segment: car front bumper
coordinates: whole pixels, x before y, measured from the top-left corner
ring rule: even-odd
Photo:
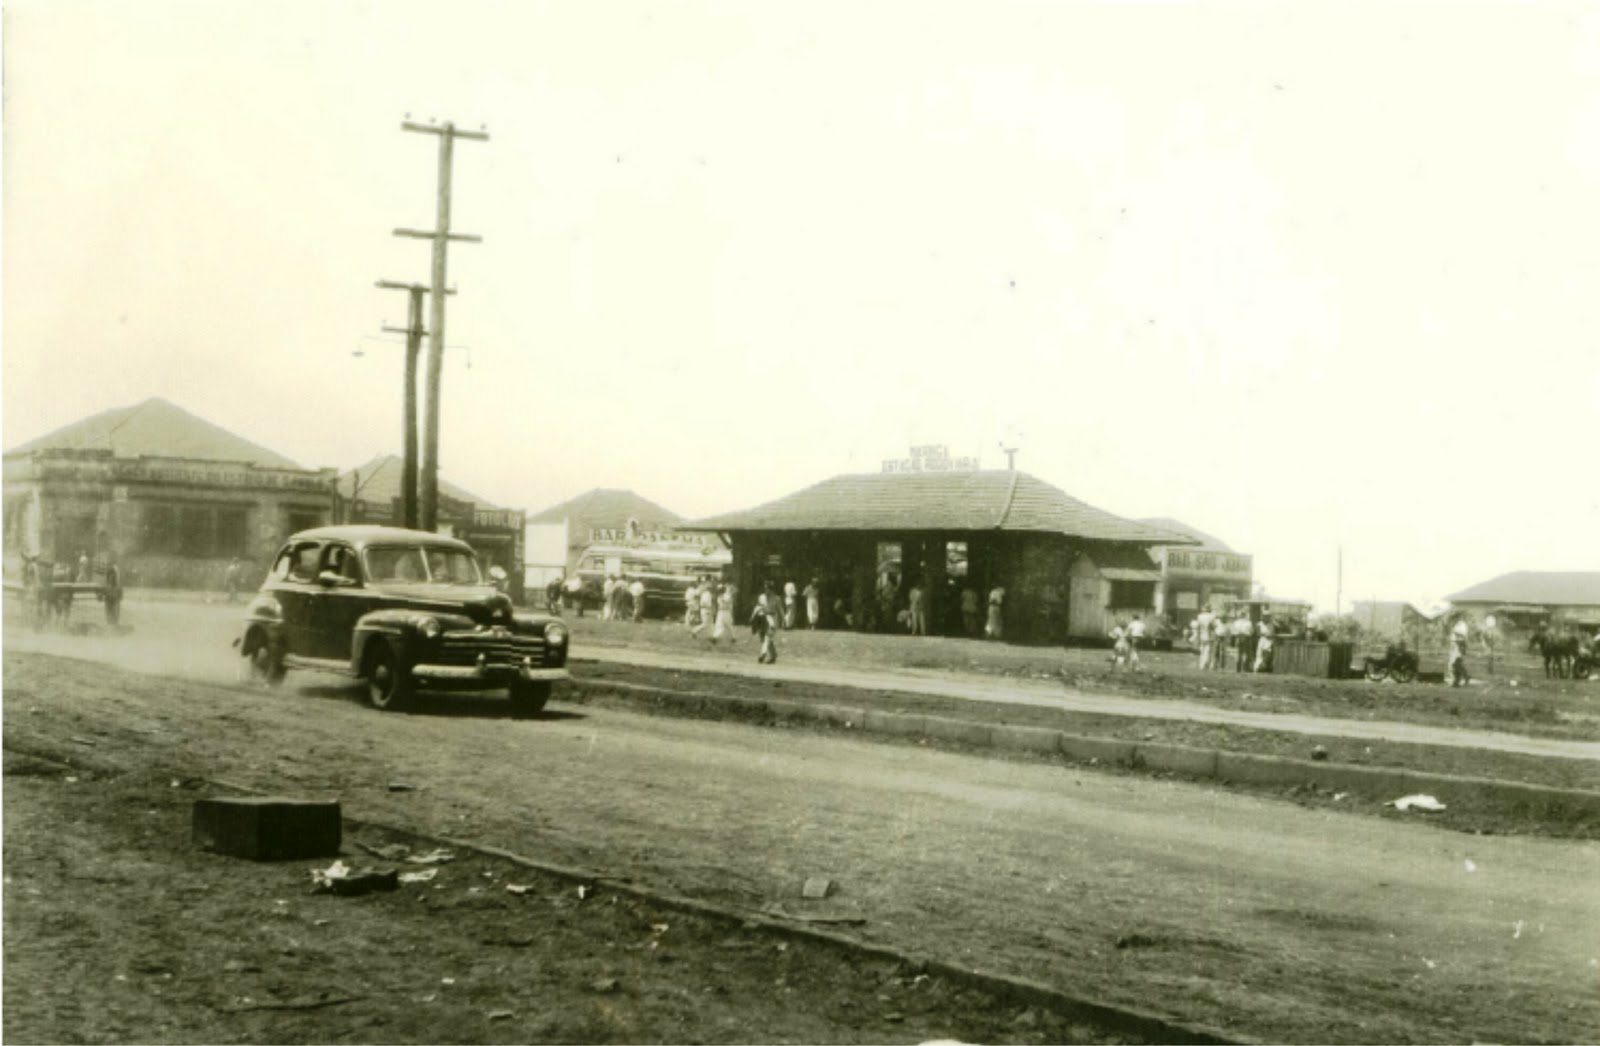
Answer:
[[[411,671],[412,676],[420,679],[450,681],[481,681],[487,683],[517,679],[528,682],[553,681],[570,679],[570,674],[566,668],[536,667],[530,664],[491,663],[485,658],[480,658],[476,665],[416,664]]]

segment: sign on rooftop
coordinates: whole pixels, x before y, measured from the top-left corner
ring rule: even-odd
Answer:
[[[947,445],[911,446],[909,458],[887,459],[882,462],[882,472],[887,473],[920,473],[974,471],[980,467],[976,457],[951,458]]]

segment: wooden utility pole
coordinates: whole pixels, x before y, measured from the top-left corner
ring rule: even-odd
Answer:
[[[406,334],[406,354],[403,391],[403,468],[401,484],[403,526],[415,529],[419,523],[418,500],[418,442],[417,419],[417,366],[422,336],[426,333],[422,323],[422,295],[431,290],[427,285],[379,280],[376,287],[409,291],[409,313],[408,326],[404,328],[383,326],[383,332]],[[455,292],[447,289],[447,295]]]
[[[444,344],[447,247],[450,240],[478,243],[482,238],[475,235],[453,234],[450,230],[451,171],[454,138],[488,141],[486,132],[461,130],[448,121],[442,125],[420,124],[404,121],[401,130],[439,135],[438,184],[436,226],[434,230],[394,229],[394,235],[432,240],[431,318],[428,327],[429,343],[420,468],[420,528],[429,531],[437,530],[438,474],[438,451],[440,416],[440,390]]]

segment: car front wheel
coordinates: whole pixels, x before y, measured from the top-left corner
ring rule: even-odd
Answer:
[[[544,709],[551,692],[551,683],[547,681],[518,681],[512,683],[509,689],[513,715],[519,717],[530,717],[536,715]]]
[[[286,675],[281,655],[268,638],[259,638],[246,656],[246,668],[248,681],[253,685],[264,687],[277,687]]]
[[[368,657],[365,675],[368,701],[376,709],[389,711],[400,710],[408,704],[412,696],[413,684],[409,673],[401,663],[388,642],[377,642]]]

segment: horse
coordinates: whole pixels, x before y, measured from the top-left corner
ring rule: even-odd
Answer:
[[[1537,650],[1542,654],[1546,678],[1565,678],[1569,677],[1579,652],[1579,643],[1577,637],[1572,635],[1556,635],[1542,631],[1533,636],[1530,641],[1530,650]]]

